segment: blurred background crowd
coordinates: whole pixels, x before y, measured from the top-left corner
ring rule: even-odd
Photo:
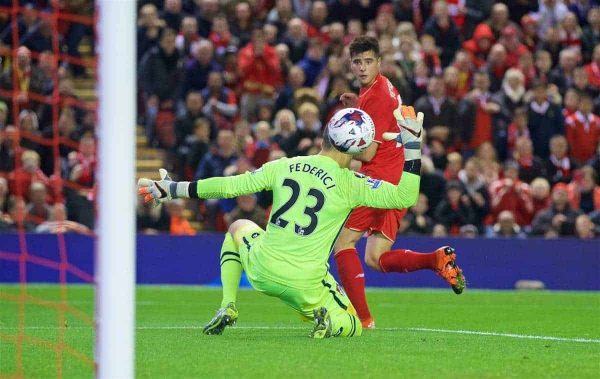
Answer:
[[[358,84],[350,73],[347,46],[355,36],[369,34],[380,40],[381,71],[398,88],[404,103],[424,112],[427,133],[420,199],[403,220],[400,233],[442,236],[525,238],[529,236],[595,238],[600,235],[600,11],[597,0],[566,1],[556,0],[471,1],[467,0],[261,0],[239,1],[199,0],[151,0],[138,2],[137,39],[138,81],[138,123],[149,145],[165,152],[165,165],[179,181],[242,173],[277,158],[318,153],[322,128],[333,113],[342,107],[338,97],[344,92],[358,92]],[[18,47],[14,42],[9,14],[0,19],[0,52],[16,51],[16,66],[3,59],[0,88],[19,92],[17,97],[0,97],[0,230],[12,230],[20,218],[29,230],[51,231],[59,229],[88,232],[93,226],[95,147],[95,111],[80,106],[77,96],[77,79],[89,75],[82,67],[53,57],[50,26],[42,11],[56,5],[76,14],[93,14],[84,1],[38,2],[23,4],[30,10],[19,16]],[[227,200],[211,201],[177,200],[159,207],[138,204],[138,231],[148,233],[194,234],[202,230],[223,230],[235,219],[248,218],[265,227],[272,197],[266,192]],[[65,54],[80,57],[80,42],[93,33],[90,26],[68,23],[59,28],[61,49]],[[28,93],[50,95],[57,87],[60,100],[54,121],[49,106]],[[44,138],[62,138],[59,152],[43,143]],[[20,114],[12,114],[12,101],[19,101]]]

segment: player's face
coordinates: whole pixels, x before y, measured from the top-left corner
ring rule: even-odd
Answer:
[[[361,87],[365,87],[371,85],[380,71],[380,66],[381,60],[377,57],[373,51],[370,50],[365,52],[357,54],[351,57],[351,69],[353,73],[360,82]]]

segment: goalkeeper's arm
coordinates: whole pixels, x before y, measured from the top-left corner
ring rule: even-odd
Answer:
[[[138,193],[144,196],[144,200],[148,202],[152,201],[159,202],[176,198],[231,198],[246,194],[258,192],[264,189],[270,188],[270,182],[268,173],[269,169],[253,171],[253,173],[247,172],[243,174],[229,177],[218,177],[190,182],[184,181],[178,182],[171,179],[165,169],[159,170],[161,180],[155,181],[145,178],[138,180]],[[268,168],[267,163],[263,168]]]

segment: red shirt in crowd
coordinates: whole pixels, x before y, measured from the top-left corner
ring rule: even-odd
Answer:
[[[580,163],[585,163],[594,156],[600,139],[600,117],[592,113],[586,117],[582,112],[578,111],[565,119],[566,132],[566,137],[570,147],[570,154],[573,159]]]

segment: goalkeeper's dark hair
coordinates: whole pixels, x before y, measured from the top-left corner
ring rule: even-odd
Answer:
[[[350,55],[351,57],[356,55],[362,53],[369,51],[373,51],[376,57],[380,57],[379,43],[378,40],[373,37],[367,36],[358,36],[350,43],[349,48]]]

